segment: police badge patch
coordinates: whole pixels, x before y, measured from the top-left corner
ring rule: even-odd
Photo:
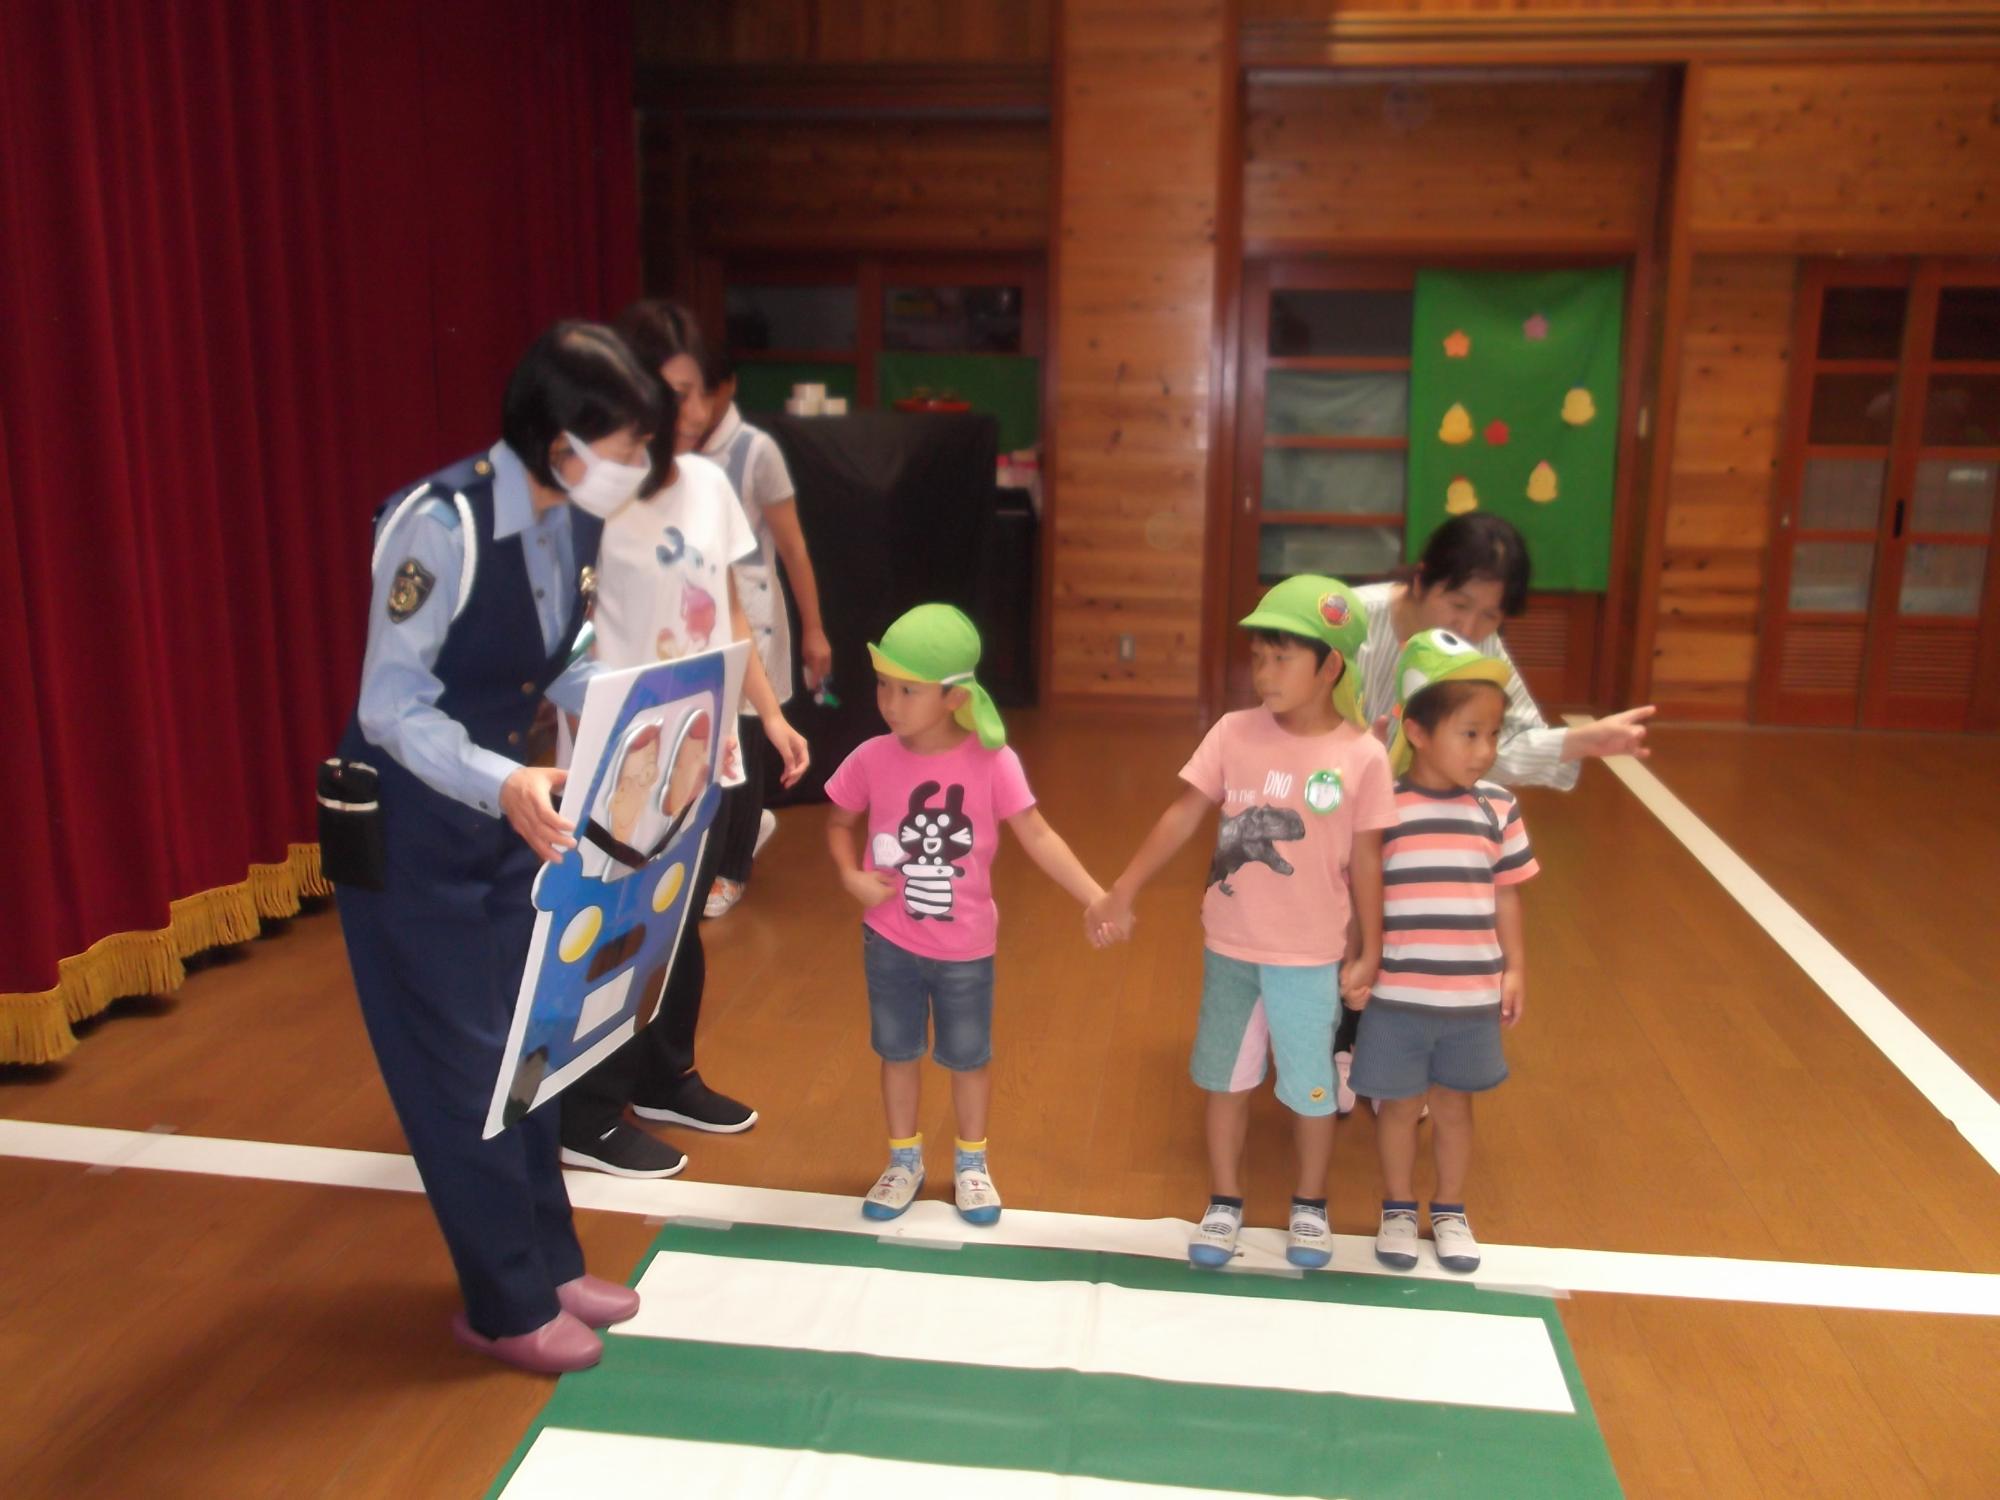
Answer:
[[[413,557],[405,560],[398,569],[390,588],[387,601],[387,615],[391,622],[399,624],[409,619],[420,610],[430,595],[436,581],[436,577]]]

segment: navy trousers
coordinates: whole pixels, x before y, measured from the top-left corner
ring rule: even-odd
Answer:
[[[337,888],[338,905],[353,975],[373,1049],[455,1266],[470,1325],[490,1339],[530,1332],[558,1314],[555,1286],[583,1274],[583,1261],[559,1164],[558,1108],[545,1105],[489,1141],[481,1138],[533,929],[530,890],[540,861],[510,826],[424,790],[398,798],[387,827],[389,868],[384,892]]]

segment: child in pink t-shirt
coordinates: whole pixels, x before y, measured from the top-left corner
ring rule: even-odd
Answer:
[[[1287,1259],[1298,1266],[1323,1267],[1332,1259],[1325,1190],[1337,1096],[1331,1047],[1342,994],[1366,997],[1380,960],[1382,929],[1381,833],[1398,820],[1386,751],[1364,728],[1349,664],[1368,630],[1362,604],[1343,583],[1317,575],[1298,575],[1273,587],[1242,625],[1252,630],[1253,681],[1263,705],[1220,718],[1180,774],[1186,788],[1155,826],[1105,899],[1087,912],[1087,927],[1129,934],[1135,895],[1218,805],[1223,811],[1203,905],[1205,987],[1190,1073],[1208,1094],[1206,1134],[1213,1192],[1188,1254],[1196,1266],[1220,1266],[1232,1259],[1242,1221],[1241,1165],[1251,1093],[1264,1079],[1267,1050],[1277,1063],[1277,1096],[1294,1115],[1299,1184],[1292,1201]],[[1351,914],[1360,934],[1359,952],[1345,952]]]
[[[904,614],[870,650],[876,667],[878,708],[892,732],[859,745],[828,781],[828,843],[844,886],[865,908],[863,946],[874,1050],[879,1055],[891,1161],[862,1203],[866,1217],[886,1220],[904,1213],[924,1183],[922,1137],[917,1128],[921,1062],[928,1049],[950,1073],[957,1130],[955,1201],[960,1216],[977,1225],[997,1222],[1002,1206],[986,1165],[996,916],[989,874],[1003,821],[1047,874],[1086,907],[1105,894],[1041,815],[991,699],[973,678],[981,643],[973,623],[952,606],[930,603]],[[865,817],[868,840],[865,860],[855,838]]]

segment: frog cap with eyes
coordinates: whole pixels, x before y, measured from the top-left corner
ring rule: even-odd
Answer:
[[[1407,705],[1423,691],[1447,680],[1489,681],[1504,690],[1513,675],[1506,661],[1485,655],[1457,634],[1438,628],[1414,634],[1401,651],[1396,668],[1397,700],[1391,716],[1389,754],[1393,771],[1399,776],[1407,771],[1413,754],[1404,729]]]

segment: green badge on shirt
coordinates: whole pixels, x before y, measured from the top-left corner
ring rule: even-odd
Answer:
[[[1337,771],[1322,770],[1313,774],[1305,784],[1304,797],[1309,807],[1317,813],[1329,813],[1339,806],[1343,797],[1342,775]]]

